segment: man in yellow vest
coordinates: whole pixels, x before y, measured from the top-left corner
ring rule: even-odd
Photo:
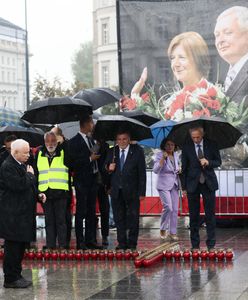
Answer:
[[[46,247],[50,249],[56,248],[56,240],[58,237],[58,244],[59,248],[67,248],[66,237],[66,213],[68,197],[70,197],[70,188],[67,153],[66,153],[65,149],[59,146],[54,132],[47,132],[44,136],[45,145],[40,148],[36,155],[35,162],[35,166],[38,182],[38,191],[45,193],[47,200],[43,207],[45,216],[46,234]]]

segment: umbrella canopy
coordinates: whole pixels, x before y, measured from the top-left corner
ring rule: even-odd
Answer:
[[[3,126],[5,127],[0,127],[0,143],[3,144],[4,139],[8,136],[13,134],[17,136],[17,138],[21,138],[25,140],[29,143],[31,147],[36,147],[43,144],[44,142],[44,132],[40,129],[39,129],[32,127],[11,126]]]
[[[24,123],[21,119],[22,114],[19,112],[9,108],[5,107],[0,107],[0,126],[5,126],[9,125],[16,126],[23,126],[24,124]]]
[[[92,105],[93,110],[95,110],[103,106],[114,102],[118,102],[121,98],[122,97],[119,93],[108,88],[92,88],[90,89],[81,90],[72,97],[75,98],[81,99]]]
[[[202,117],[195,118],[185,119],[181,121],[174,125],[168,137],[172,139],[178,146],[182,147],[190,138],[189,129],[194,127],[199,126],[203,127],[204,131],[204,136],[216,142],[219,149],[223,149],[228,148],[234,146],[242,134],[240,131],[225,120],[221,118],[216,117],[212,117],[200,116]]]
[[[97,120],[94,132],[94,138],[99,139],[103,139],[107,141],[114,140],[115,140],[116,136],[120,129],[122,129],[126,130],[130,133],[131,137],[132,140],[136,140],[138,141],[147,138],[151,138],[152,136],[150,128],[144,124],[134,119],[128,118],[124,116],[118,115],[104,115]]]
[[[153,115],[148,113],[141,110],[134,110],[130,111],[125,111],[120,113],[120,114],[125,116],[131,118],[135,119],[145,124],[145,125],[150,126],[155,123],[159,121],[160,119]]]
[[[92,114],[92,109],[91,105],[84,101],[83,100],[69,97],[60,97],[56,98],[49,98],[42,100],[37,101],[31,104],[27,111],[26,111],[22,117],[22,119],[26,120],[32,123],[49,124],[56,124],[64,122],[76,121],[79,120],[82,115],[87,114]]]
[[[161,143],[164,138],[166,138],[172,129],[172,127],[177,123],[171,120],[160,120],[160,121],[156,123],[151,126],[150,127],[153,137],[153,138],[140,141],[139,144],[149,147],[155,148],[159,148]]]

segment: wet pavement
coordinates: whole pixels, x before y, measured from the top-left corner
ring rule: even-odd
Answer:
[[[133,261],[50,261],[31,261],[25,260],[23,266],[23,275],[28,279],[32,279],[33,283],[32,287],[20,290],[0,288],[0,300],[19,299],[23,300],[30,299],[40,300],[75,299],[145,299],[149,300],[162,299],[169,299],[173,300],[182,299],[243,299],[248,299],[248,227],[238,228],[217,228],[217,243],[216,248],[233,248],[235,255],[234,261],[228,262],[203,261],[177,262],[160,262],[150,268],[135,268]],[[142,219],[138,249],[149,249],[160,244],[159,229],[155,228],[158,223],[158,219],[151,219],[150,224]],[[189,237],[189,231],[185,225],[185,219],[181,219],[178,232],[180,249],[190,248]],[[39,248],[44,244],[44,230],[39,229],[37,232]],[[109,250],[116,245],[116,231],[111,231]],[[205,247],[205,228],[201,229],[202,247]],[[1,268],[0,279],[0,286],[4,282]],[[73,238],[72,245],[76,242]]]

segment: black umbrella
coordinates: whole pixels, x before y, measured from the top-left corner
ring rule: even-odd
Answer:
[[[92,114],[92,109],[91,105],[84,101],[83,100],[69,97],[60,97],[56,98],[49,98],[42,100],[37,101],[32,103],[28,109],[21,118],[32,123],[49,124],[57,124],[62,122],[66,122],[75,121],[79,120],[82,115],[88,114]]]
[[[75,98],[81,99],[92,105],[93,110],[95,110],[107,104],[108,104],[119,101],[122,97],[119,93],[108,88],[92,88],[90,89],[81,90],[72,97]]]
[[[8,136],[13,134],[17,136],[17,138],[20,138],[25,140],[29,143],[31,147],[36,147],[44,143],[44,132],[40,129],[32,127],[11,126],[2,126],[4,127],[0,127],[0,143],[3,144],[5,138]]]
[[[94,138],[99,139],[103,139],[107,141],[111,140],[115,140],[116,136],[116,135],[120,129],[122,129],[126,130],[130,133],[131,137],[132,140],[136,140],[138,141],[144,139],[151,138],[152,136],[150,128],[144,124],[134,119],[128,118],[124,116],[118,115],[104,115],[97,120],[94,132]]]
[[[135,119],[143,123],[148,126],[150,126],[159,121],[161,120],[157,117],[153,115],[148,113],[141,110],[133,110],[131,111],[125,111],[120,113],[120,114],[125,116],[131,118]]]
[[[219,149],[223,149],[231,147],[235,145],[238,140],[242,135],[240,131],[225,120],[221,118],[215,117],[211,117],[201,116],[201,117],[186,119],[183,120],[174,125],[168,137],[174,141],[178,146],[182,147],[190,138],[189,129],[195,127],[199,126],[203,127],[204,131],[204,136],[216,142]]]

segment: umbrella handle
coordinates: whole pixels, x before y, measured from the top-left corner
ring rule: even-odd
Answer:
[[[115,162],[116,154],[115,148],[116,144],[114,141],[113,152],[113,156],[112,163],[114,163]]]

